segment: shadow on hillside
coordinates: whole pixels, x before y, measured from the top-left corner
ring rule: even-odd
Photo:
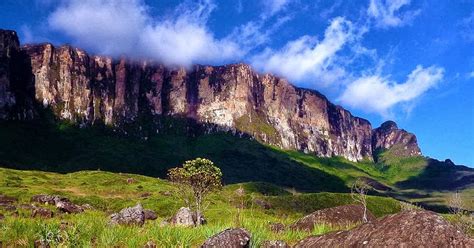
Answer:
[[[445,190],[453,191],[454,190],[459,190],[471,187],[474,187],[474,169],[463,166],[453,164],[432,159],[428,159],[428,164],[421,174],[411,177],[407,180],[397,183],[396,186],[402,189],[436,190],[440,191]]]
[[[286,188],[293,188],[299,191],[314,192],[326,191],[333,192],[347,192],[348,190],[341,179],[317,169],[308,167],[289,158],[287,154],[274,150],[248,138],[240,138],[234,135],[222,132],[210,134],[198,132],[191,135],[174,131],[152,135],[146,138],[126,136],[117,133],[105,127],[98,127],[78,128],[69,124],[46,121],[16,122],[0,122],[0,165],[17,169],[31,169],[64,173],[85,170],[103,170],[107,171],[133,173],[164,178],[168,169],[180,165],[186,160],[201,157],[209,158],[213,161],[222,169],[224,182],[229,183],[250,182],[255,181],[271,183]],[[177,121],[168,119],[161,122]],[[177,127],[175,122],[172,126]]]

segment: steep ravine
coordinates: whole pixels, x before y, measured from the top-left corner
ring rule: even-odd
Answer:
[[[205,66],[197,65],[187,70],[183,68],[167,68],[153,61],[134,61],[124,58],[117,60],[108,57],[91,55],[80,49],[69,46],[55,47],[51,44],[44,44],[20,46],[17,35],[14,31],[0,30],[0,119],[32,119],[39,108],[50,108],[58,118],[82,125],[101,123],[119,128],[124,125],[141,121],[142,117],[173,116],[191,118],[200,123],[213,124],[213,130],[225,130],[248,134],[260,141],[286,149],[293,149],[323,157],[341,156],[352,161],[372,158],[373,152],[379,148],[385,149],[398,144],[406,151],[403,155],[421,155],[414,135],[390,125],[373,130],[369,121],[352,115],[349,111],[328,101],[326,97],[316,91],[298,88],[283,79],[268,74],[262,75],[255,72],[247,64],[235,64],[223,66]]]

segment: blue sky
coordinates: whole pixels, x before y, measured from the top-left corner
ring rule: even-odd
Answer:
[[[250,0],[207,1],[137,0],[124,1],[98,0],[63,1],[59,0],[2,0],[0,4],[0,28],[18,30],[22,43],[49,42],[56,44],[69,43],[95,53],[116,56],[123,55],[152,58],[172,66],[176,65],[189,66],[196,63],[216,65],[239,62],[250,63],[258,72],[268,72],[284,77],[297,86],[315,89],[327,95],[330,100],[371,121],[375,128],[388,119],[396,120],[400,127],[416,134],[423,154],[440,159],[451,158],[455,163],[474,166],[474,5],[472,0],[445,1],[375,0],[358,1]]]

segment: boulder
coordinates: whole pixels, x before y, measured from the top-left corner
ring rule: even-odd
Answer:
[[[110,219],[109,224],[112,225],[136,225],[141,226],[144,224],[145,220],[145,215],[144,210],[140,204],[138,204],[134,207],[126,208],[121,210],[119,213],[115,213],[110,216]]]
[[[342,226],[362,222],[363,214],[364,209],[362,205],[344,205],[339,207],[328,208],[316,211],[302,218],[295,223],[289,227],[294,230],[313,231],[315,225],[324,224],[336,226]],[[367,217],[368,221],[372,221],[376,219],[374,215],[367,209]]]
[[[158,216],[157,215],[153,210],[148,209],[144,209],[144,212],[145,220],[156,220]]]
[[[59,196],[55,195],[39,194],[41,195],[36,195],[32,196],[31,201],[33,202],[37,202],[43,204],[56,204],[56,202],[60,200],[67,201],[69,200],[66,198],[62,198]]]
[[[433,212],[424,210],[413,210],[402,212],[388,216],[378,220],[364,224],[351,230],[332,233],[320,236],[312,236],[304,239],[298,243],[295,247],[392,247],[474,247],[474,239],[470,238],[454,226],[446,221],[439,215]]]
[[[15,203],[16,201],[17,203],[17,198],[7,196],[3,195],[0,195],[0,205],[10,205]]]
[[[193,213],[188,207],[181,207],[176,214],[172,217],[171,222],[173,224],[179,226],[184,226],[186,227],[195,226],[195,223]]]
[[[84,211],[84,209],[80,206],[72,203],[68,201],[62,201],[60,200],[56,202],[56,208],[60,211],[64,213],[79,213]]]
[[[254,203],[257,205],[266,210],[273,208],[271,207],[273,206],[269,203],[261,199],[256,199],[255,198]]]
[[[204,248],[233,247],[231,248],[246,248],[250,246],[250,241],[251,237],[250,233],[246,230],[242,228],[231,228],[223,231],[207,239],[201,247]]]
[[[51,210],[43,208],[37,207],[35,208],[33,208],[32,212],[31,217],[35,218],[36,217],[47,218],[51,218],[55,215],[54,214]]]
[[[285,241],[279,240],[273,240],[269,241],[266,241],[262,243],[261,248],[290,248],[290,247]]]

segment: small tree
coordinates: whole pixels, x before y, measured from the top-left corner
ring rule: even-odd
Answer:
[[[466,207],[463,199],[460,193],[458,192],[457,192],[450,196],[448,200],[448,204],[450,211],[454,218],[455,225],[456,225],[462,230],[467,233],[473,232],[474,230],[474,218],[472,214],[465,210]]]
[[[220,189],[222,186],[221,177],[222,179],[222,173],[220,169],[215,166],[213,162],[207,159],[197,158],[196,159],[185,162],[182,167],[171,168],[168,172],[168,176],[170,180],[180,185],[185,202],[190,207],[194,205],[196,213],[196,225],[202,225],[202,219],[203,201],[205,197],[209,192]],[[190,199],[185,196],[191,195],[194,201],[194,204],[191,203]]]
[[[362,219],[364,223],[368,223],[367,212],[367,194],[371,187],[370,185],[366,183],[363,179],[359,178],[353,183],[353,184],[351,188],[351,195],[354,201],[358,202],[359,203],[363,206],[363,217]]]

